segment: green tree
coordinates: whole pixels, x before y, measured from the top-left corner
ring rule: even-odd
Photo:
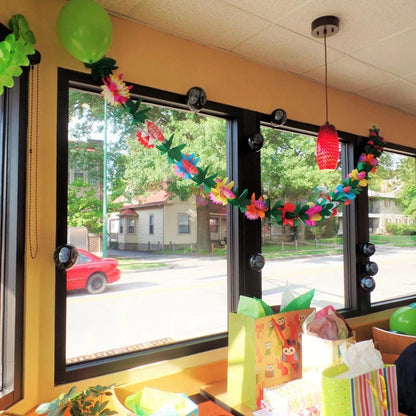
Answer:
[[[400,165],[399,176],[401,184],[398,194],[400,201],[401,205],[404,209],[404,214],[411,216],[412,220],[416,220],[416,158],[412,157],[407,157],[402,160]]]
[[[192,180],[179,178],[174,172],[174,166],[168,163],[166,156],[161,154],[158,150],[145,148],[136,140],[128,140],[128,147],[129,151],[126,160],[125,178],[130,192],[135,195],[142,195],[154,192],[164,186],[171,192],[182,200],[186,200],[193,196],[196,197],[197,207],[197,243],[199,248],[208,252],[210,248],[209,213],[208,194],[193,184]],[[226,122],[221,119],[160,107],[152,107],[148,114],[148,118],[156,123],[166,138],[174,135],[174,146],[185,144],[184,153],[193,154],[200,158],[199,167],[208,168],[209,174],[218,174],[222,179],[226,174]]]
[[[263,128],[261,132],[266,140],[261,151],[261,177],[263,193],[271,199],[272,204],[279,200],[283,203],[287,202],[304,204],[313,201],[328,192],[333,190],[341,181],[341,167],[334,171],[320,171],[317,166],[315,153],[316,147],[316,138],[296,133],[267,128]],[[305,234],[304,226],[300,223],[297,227],[293,227],[291,231],[298,239],[304,238]],[[331,230],[335,227],[331,227],[327,231]]]

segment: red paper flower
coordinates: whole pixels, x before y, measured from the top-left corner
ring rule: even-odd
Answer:
[[[293,227],[295,224],[295,220],[298,218],[287,218],[286,215],[288,213],[293,213],[297,205],[286,202],[282,208],[279,208],[280,211],[282,211],[282,225],[288,225]]]
[[[148,131],[140,130],[137,132],[136,136],[138,140],[144,147],[149,148],[153,148],[158,140],[162,142],[166,140],[163,134],[157,126],[151,121],[147,119],[146,124]]]

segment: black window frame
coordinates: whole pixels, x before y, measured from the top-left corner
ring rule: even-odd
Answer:
[[[219,334],[142,351],[88,361],[81,364],[65,364],[66,325],[66,296],[65,271],[56,269],[55,352],[55,383],[60,384],[119,371],[162,360],[167,360],[227,346],[228,340],[227,333]],[[260,152],[253,151],[248,144],[248,138],[258,132],[261,125],[273,127],[270,115],[209,101],[200,113],[219,116],[227,120],[227,175],[234,180],[236,188],[246,189],[260,196],[261,188]],[[344,277],[347,306],[341,311],[345,317],[361,315],[401,305],[416,300],[416,296],[411,299],[395,299],[390,302],[371,305],[370,295],[362,290],[359,283],[364,272],[363,267],[365,260],[358,247],[369,240],[368,199],[367,188],[355,199],[344,211],[347,226],[344,230]],[[261,221],[248,221],[239,210],[227,205],[227,232],[228,260],[227,264],[228,284],[228,311],[236,311],[239,295],[254,296],[260,298],[262,293],[262,274],[250,268],[250,257],[254,254],[261,252]],[[67,188],[68,153],[67,148],[68,126],[68,89],[73,87],[99,93],[101,83],[92,81],[90,75],[58,67],[58,81],[57,142],[57,208],[56,241],[57,246],[66,242]],[[187,111],[186,96],[157,89],[129,83],[132,87],[131,94],[138,97],[151,104],[157,104]],[[363,137],[342,131],[338,131],[341,143],[345,150],[342,154],[343,176],[352,170],[367,141],[367,136]],[[278,128],[317,136],[319,126],[300,122],[288,119],[284,126]],[[416,149],[410,149],[413,155]]]
[[[0,277],[1,286],[0,293],[1,298],[0,327],[2,334],[1,350],[2,366],[0,393],[0,408],[4,410],[23,398],[23,332],[24,310],[24,264],[25,242],[25,208],[26,186],[26,160],[28,116],[29,70],[25,68],[21,76],[14,79],[14,87],[5,89],[0,98],[0,158],[1,162],[0,183]],[[9,32],[0,24],[0,40]]]

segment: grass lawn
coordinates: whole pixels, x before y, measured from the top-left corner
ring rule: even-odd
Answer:
[[[397,247],[416,247],[416,235],[390,235],[386,236],[372,235],[369,240],[375,245],[386,245],[386,244]]]
[[[143,269],[159,267],[164,267],[168,266],[165,263],[161,262],[149,262],[136,259],[132,258],[120,257],[118,259],[118,268],[121,270],[128,270]]]
[[[315,244],[314,240],[299,242],[296,247],[295,242],[274,244],[265,244],[262,248],[262,254],[266,259],[287,258],[298,256],[330,255],[335,254],[339,254],[343,253],[342,237],[333,237],[335,238],[321,239]],[[371,235],[370,241],[377,246],[380,245],[387,245],[397,247],[416,247],[416,235]],[[119,269],[124,270],[143,269],[159,267],[166,267],[167,265],[162,262],[149,262],[132,258],[118,257]],[[160,255],[185,254],[205,255],[206,253],[191,252],[190,249],[171,251],[164,251],[159,253]],[[219,257],[227,257],[227,248],[221,248],[215,247],[213,255]]]

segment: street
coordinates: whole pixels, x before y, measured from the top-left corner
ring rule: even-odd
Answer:
[[[227,283],[226,278],[227,262],[224,258],[207,257],[167,256],[160,260],[168,265],[161,269],[143,269],[146,271],[123,271],[120,281],[108,286],[104,294],[90,295],[84,292],[69,293],[67,300],[67,359],[97,352],[117,349],[138,344],[140,348],[227,331]],[[299,295],[314,287],[316,291],[312,306],[319,308],[331,304],[337,308],[344,307],[343,261],[341,255],[267,261],[263,271],[263,299],[270,305],[280,304],[283,291],[287,289]],[[376,288],[372,295],[372,302],[413,294],[416,290],[416,248],[381,249],[370,259],[377,263],[380,270],[375,277]]]

